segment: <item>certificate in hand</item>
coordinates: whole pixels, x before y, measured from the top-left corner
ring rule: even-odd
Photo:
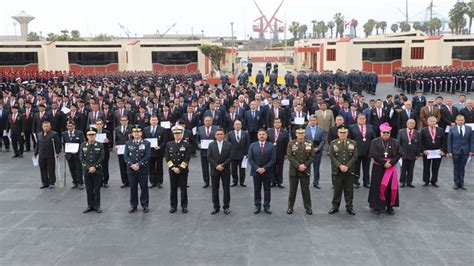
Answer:
[[[65,143],[65,152],[68,153],[72,153],[74,154],[78,152],[79,150],[79,145],[81,144],[77,143]]]
[[[160,124],[163,128],[168,129],[172,128],[171,127],[171,122],[169,121],[163,121],[161,122],[160,123]]]
[[[116,146],[117,148],[117,155],[122,155],[124,154],[125,146],[126,145],[118,145]]]
[[[303,125],[305,121],[305,118],[303,117],[295,117],[295,121],[294,119],[296,125]]]
[[[158,147],[157,140],[157,138],[147,138],[144,140],[148,140],[146,141],[150,142],[151,146],[149,147],[154,148]]]
[[[245,157],[243,158],[241,164],[241,168],[247,168],[248,163],[248,159],[247,156],[243,156]]]
[[[201,149],[208,149],[210,143],[214,141],[211,139],[203,139],[205,140],[201,140]]]
[[[99,133],[101,134],[96,134],[96,141],[100,143],[104,143],[104,142],[106,138],[106,134],[104,133]]]
[[[439,159],[441,158],[440,151],[442,151],[438,149],[436,150],[428,150],[427,160],[428,159]]]

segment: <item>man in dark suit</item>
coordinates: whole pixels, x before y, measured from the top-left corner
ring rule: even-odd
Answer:
[[[131,127],[128,123],[128,121],[129,121],[127,116],[122,116],[119,121],[120,125],[115,128],[115,141],[117,149],[117,155],[119,163],[120,174],[122,182],[121,188],[129,187],[129,183],[127,173],[127,165],[125,161],[124,162],[124,157],[123,153],[119,154],[119,147],[125,147],[123,146],[129,140],[132,132]]]
[[[8,121],[6,131],[10,134],[11,142],[12,147],[15,155],[11,158],[22,158],[24,149],[23,144],[24,139],[23,124],[24,117],[19,111],[19,106],[15,105],[11,107],[12,113],[8,115]]]
[[[376,105],[374,109],[370,112],[369,116],[370,116],[369,120],[374,130],[374,132],[376,136],[380,136],[380,132],[379,128],[382,123],[388,122],[389,116],[389,112],[388,110],[383,108],[382,106],[382,102],[379,98],[376,102]]]
[[[124,104],[123,100],[119,99],[121,100],[117,100],[117,108],[114,113],[114,125],[120,125],[120,119],[124,116],[128,117],[129,110],[125,108],[125,104]]]
[[[33,141],[33,148],[37,147],[36,146],[36,139],[33,135],[33,129],[34,111],[31,103],[27,101],[26,103],[25,101],[25,109],[23,122],[22,127],[24,134],[24,141],[25,151],[27,152],[31,150],[31,141]]]
[[[113,133],[109,133],[111,132],[103,127],[105,127],[105,125],[104,121],[100,120],[96,120],[95,127],[96,125],[96,134],[106,134],[106,137],[103,142],[104,154],[104,158],[102,162],[102,183],[101,183],[104,188],[108,188],[109,174],[110,148],[114,146],[113,145],[111,139],[114,137],[110,137],[108,136],[113,136]],[[105,114],[104,117],[106,117]]]
[[[217,130],[217,126],[212,125],[213,118],[209,116],[205,116],[204,121],[204,125],[199,127],[198,130],[197,139],[198,143],[198,147],[201,151],[201,165],[203,177],[204,184],[203,188],[209,187],[209,163],[207,159],[207,151],[208,147],[205,147],[211,142],[209,141],[214,140],[215,136],[215,131]]]
[[[61,150],[61,146],[60,139],[58,133],[51,130],[51,123],[48,121],[44,121],[42,124],[42,132],[37,133],[37,137],[38,143],[34,155],[38,157],[38,163],[40,168],[42,185],[40,189],[47,188],[54,189],[56,180],[56,173],[55,169],[56,165],[56,159],[59,158],[59,154]]]
[[[229,142],[225,140],[225,134],[224,129],[220,128],[215,131],[215,140],[209,144],[207,158],[209,162],[211,170],[212,194],[213,210],[210,214],[215,214],[220,211],[219,188],[220,183],[222,180],[223,194],[224,194],[223,201],[223,209],[225,214],[230,214],[229,206],[230,200],[230,169],[232,146]]]
[[[135,119],[135,124],[137,124],[142,128],[149,126],[149,124],[150,114],[146,113],[146,109],[145,105],[141,105],[139,108],[139,112],[136,114]]]
[[[362,163],[363,177],[363,185],[366,189],[370,187],[370,172],[369,172],[371,160],[369,156],[370,145],[372,140],[376,138],[372,125],[366,123],[366,119],[365,115],[361,113],[357,118],[357,123],[349,127],[349,137],[357,143],[357,159],[354,165],[354,173],[358,176],[354,176],[354,187],[359,188],[360,184],[359,180],[360,176],[361,165]]]
[[[283,184],[283,170],[285,158],[287,152],[287,148],[289,140],[289,134],[287,130],[282,127],[282,122],[280,118],[275,118],[272,123],[274,127],[267,129],[267,141],[271,143],[275,146],[276,151],[275,172],[271,181],[271,186],[274,187],[276,186],[280,188],[284,188]]]
[[[156,146],[151,146],[151,155],[149,163],[149,176],[150,188],[157,187],[162,189],[163,177],[163,161],[165,149],[169,138],[167,131],[162,127],[158,123],[158,119],[156,115],[152,115],[150,118],[150,126],[146,127],[143,133],[145,139],[156,139]]]
[[[345,124],[344,118],[341,116],[339,115],[335,117],[335,125],[329,129],[327,136],[327,140],[329,143],[338,138],[338,127],[339,127]]]
[[[250,105],[250,109],[246,111],[244,115],[243,122],[244,129],[246,129],[249,135],[250,139],[250,143],[256,142],[257,138],[257,133],[260,128],[261,128],[262,124],[262,119],[260,111],[256,110],[257,106],[257,104],[254,100]]]
[[[266,116],[266,124],[268,128],[270,128],[274,127],[273,123],[276,118],[280,119],[282,126],[284,129],[288,127],[287,116],[285,109],[281,108],[280,107],[280,100],[277,99],[273,101],[273,107],[267,111]]]
[[[8,152],[10,151],[10,141],[8,137],[5,133],[6,133],[6,127],[7,129],[9,111],[6,109],[2,103],[0,103],[0,135],[1,133],[0,140],[0,151],[2,147],[2,145],[3,143],[5,147],[5,151]]]
[[[416,161],[420,155],[421,151],[421,141],[420,132],[416,130],[416,124],[415,119],[409,119],[406,123],[406,128],[400,130],[397,137],[399,145],[400,152],[402,160],[402,164],[400,177],[401,187],[407,186],[413,188],[415,187],[412,183],[413,179],[414,166]]]
[[[114,144],[113,139],[113,130],[115,127],[115,119],[113,110],[110,109],[110,105],[108,102],[104,102],[103,105],[103,116],[104,128],[107,132],[107,137],[110,141],[108,147],[113,147]],[[105,149],[105,144],[104,147]]]
[[[237,119],[234,123],[234,130],[229,132],[227,135],[227,141],[231,143],[232,150],[231,157],[231,163],[232,183],[231,187],[235,187],[239,182],[239,178],[241,187],[246,187],[245,182],[246,169],[242,167],[242,162],[243,158],[247,155],[248,149],[250,145],[250,141],[249,136],[247,132],[242,130],[242,122]]]
[[[51,106],[50,115],[51,129],[56,132],[58,132],[60,139],[61,137],[60,133],[61,134],[65,129],[66,116],[65,115],[59,108],[59,106],[57,102],[53,102]]]
[[[397,125],[398,130],[406,128],[407,124],[407,121],[410,119],[414,119],[416,122],[418,119],[418,115],[416,111],[412,107],[412,103],[411,101],[407,101],[404,103],[405,109],[400,111],[398,114]],[[416,124],[415,127],[416,129]]]
[[[248,153],[248,163],[251,167],[251,175],[253,176],[254,184],[254,199],[255,209],[254,214],[260,213],[261,209],[261,203],[262,199],[261,194],[262,185],[263,183],[264,195],[264,202],[263,206],[266,213],[271,214],[270,208],[271,196],[271,186],[270,188],[271,179],[274,174],[274,166],[276,159],[276,150],[273,144],[266,141],[267,137],[267,133],[264,129],[260,129],[257,136],[258,140],[250,145]]]
[[[424,107],[426,104],[426,99],[424,95],[423,97],[423,92],[420,90],[416,92],[416,97],[415,95],[412,99],[413,105],[413,109],[419,114],[422,107]]]
[[[80,161],[79,150],[76,152],[69,152],[65,153],[65,157],[71,174],[73,186],[72,185],[71,189],[79,188],[81,190],[84,189],[82,173],[82,166]],[[73,121],[67,121],[67,131],[62,132],[62,138],[63,146],[70,145],[66,143],[75,143],[79,145],[83,143],[85,139],[83,132],[79,130],[77,130]]]
[[[430,182],[435,187],[440,187],[437,185],[439,168],[441,163],[442,157],[446,152],[446,137],[443,129],[436,126],[437,121],[436,117],[432,116],[428,118],[428,126],[421,129],[421,141],[423,154],[423,177],[424,187],[428,186]],[[439,154],[441,158],[428,159],[427,156],[429,150],[440,150]]]
[[[50,119],[50,115],[47,111],[46,113],[46,106],[43,104],[39,104],[38,107],[38,112],[35,114],[33,122],[33,133],[37,134],[38,133],[42,132],[42,123],[45,121],[49,121]]]
[[[456,126],[452,127],[449,132],[448,137],[447,145],[448,157],[453,158],[454,188],[455,190],[460,189],[465,190],[464,183],[464,179],[466,164],[469,156],[474,156],[474,134],[470,126],[465,125],[465,121],[464,116],[458,115],[456,118]]]
[[[448,97],[446,100],[446,104],[441,108],[441,118],[438,124],[441,128],[446,129],[447,126],[454,126],[456,125],[455,121],[459,111],[455,106],[453,106],[453,99]]]
[[[95,125],[95,121],[98,119],[100,119],[104,121],[104,112],[99,110],[99,105],[94,103],[94,104],[91,105],[91,110],[88,115],[87,120],[87,126],[91,125]]]
[[[320,167],[323,149],[325,144],[324,137],[324,129],[320,127],[318,123],[318,119],[316,115],[311,115],[309,119],[309,123],[305,130],[304,138],[312,143],[314,148],[314,154],[312,163],[313,165],[313,173],[314,177],[313,182],[313,187],[319,189],[321,188],[319,183],[320,181]]]
[[[188,131],[192,133],[191,138],[190,145],[191,143],[192,153],[194,157],[196,152],[197,147],[196,145],[197,129],[199,126],[200,119],[199,119],[198,115],[195,114],[194,111],[193,107],[190,105],[186,108],[187,112],[183,114],[181,119],[184,123],[183,127]]]
[[[470,99],[467,101],[466,107],[461,110],[460,110],[459,114],[463,115],[465,120],[465,123],[474,123],[474,100]]]
[[[204,112],[204,117],[211,117],[212,119],[212,125],[217,126],[221,124],[223,120],[222,120],[223,118],[219,109],[216,108],[216,104],[217,105],[215,102],[211,102],[209,105],[209,109]]]
[[[346,125],[350,127],[352,125],[357,123],[357,117],[360,113],[358,110],[357,105],[354,103],[352,103],[350,107],[350,109],[349,113],[346,114],[345,123]]]

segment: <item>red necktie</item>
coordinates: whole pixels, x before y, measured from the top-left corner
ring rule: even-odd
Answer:
[[[189,112],[188,117],[189,122],[193,121],[192,120],[192,114],[190,113]]]
[[[264,148],[264,144],[260,143],[260,151],[263,156]]]
[[[13,117],[13,123],[17,122],[16,121],[16,116],[18,115],[14,114]]]
[[[26,112],[26,118],[29,119],[29,115],[30,111],[28,109]]]
[[[207,127],[206,130],[206,136],[209,137],[210,135],[210,128]]]

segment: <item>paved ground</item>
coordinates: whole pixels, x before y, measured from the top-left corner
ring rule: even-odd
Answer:
[[[322,190],[311,189],[314,215],[308,216],[304,214],[301,197],[298,193],[294,215],[286,215],[288,188],[272,190],[272,215],[263,214],[253,215],[251,178],[247,180],[248,188],[231,188],[231,214],[227,216],[221,213],[211,217],[211,189],[201,189],[202,184],[199,158],[193,158],[191,164],[189,199],[189,214],[169,214],[169,183],[167,176],[163,189],[153,189],[150,193],[150,213],[144,215],[141,211],[128,215],[128,190],[121,189],[116,156],[111,157],[111,188],[102,190],[102,214],[81,214],[86,205],[86,192],[68,189],[40,190],[39,170],[30,165],[31,153],[27,153],[24,159],[11,159],[11,154],[0,153],[0,265],[204,265],[431,265],[470,265],[474,259],[474,165],[470,165],[466,178],[467,191],[453,191],[452,186],[452,162],[444,158],[440,174],[440,188],[421,188],[421,161],[417,162],[415,173],[415,189],[405,188],[400,191],[401,206],[393,216],[371,214],[367,205],[368,190],[364,188],[355,191],[355,208],[357,215],[353,217],[343,212],[331,216],[326,213],[331,206],[332,191],[330,186],[329,159],[324,155],[321,169],[322,175]],[[284,183],[288,184],[286,176]]]

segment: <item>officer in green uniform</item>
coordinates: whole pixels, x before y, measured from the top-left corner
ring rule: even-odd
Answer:
[[[105,152],[103,144],[96,141],[96,128],[88,128],[86,131],[87,141],[81,144],[80,149],[80,161],[82,165],[87,195],[87,201],[88,205],[87,209],[82,212],[85,213],[95,210],[98,214],[102,212],[100,206],[100,188],[102,183],[103,169],[102,163],[103,164],[105,156]]]
[[[346,211],[352,215],[356,215],[352,205],[353,199],[353,168],[354,164],[357,159],[357,150],[356,141],[348,139],[348,128],[345,126],[338,126],[338,139],[332,141],[330,145],[330,156],[332,168],[332,176],[334,188],[332,204],[333,206],[328,213],[331,214],[338,212],[341,201],[341,196],[344,191],[344,195],[346,204]]]
[[[305,140],[305,128],[300,128],[296,130],[296,139],[289,142],[287,149],[287,156],[290,163],[289,170],[289,189],[288,208],[287,213],[292,215],[299,181],[301,184],[301,191],[306,212],[308,215],[312,215],[310,191],[309,189],[311,169],[310,167],[315,156],[313,143],[311,141]]]

